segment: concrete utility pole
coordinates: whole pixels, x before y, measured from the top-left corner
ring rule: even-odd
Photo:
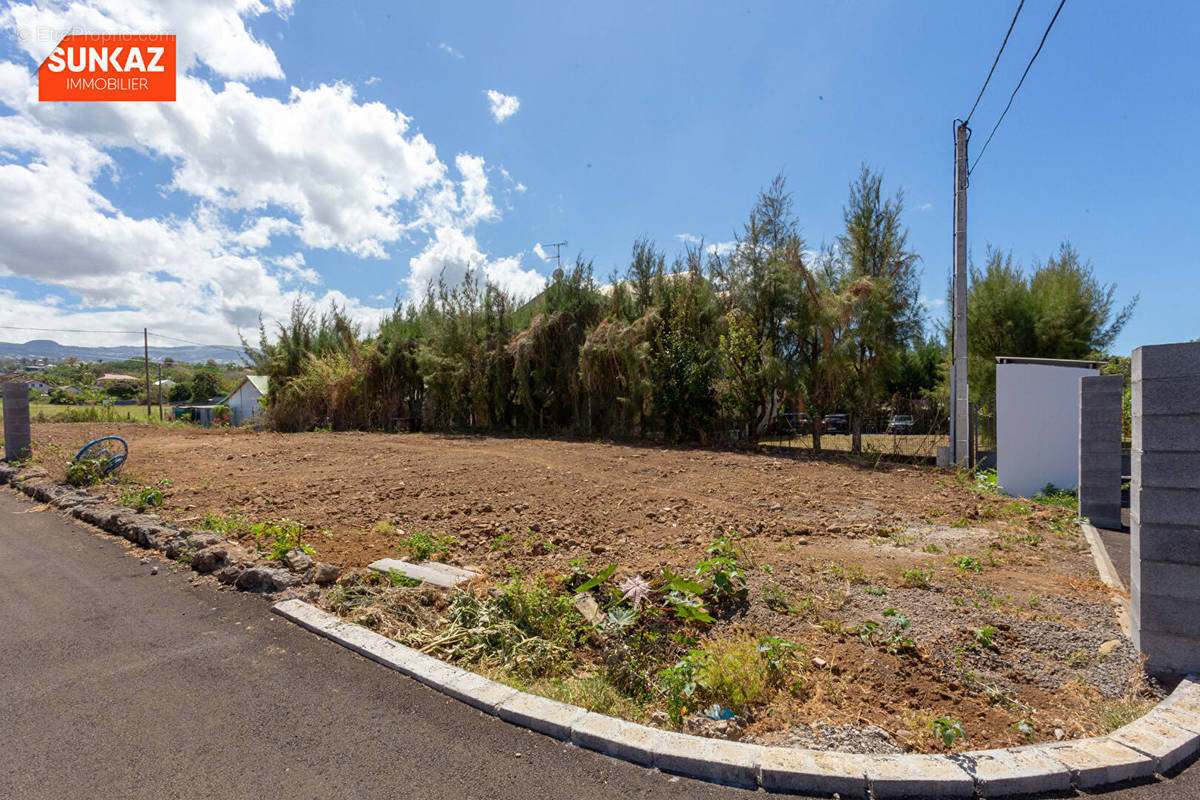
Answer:
[[[145,376],[146,402],[147,420],[149,421],[152,417],[151,395],[150,388],[150,375],[148,353],[148,329],[144,328],[144,364]]]
[[[951,462],[960,467],[970,467],[971,433],[967,361],[967,240],[966,236],[968,171],[967,146],[971,131],[963,122],[955,119],[955,183],[954,222],[953,335],[951,381]]]

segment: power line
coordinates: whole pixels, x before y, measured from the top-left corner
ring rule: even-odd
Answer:
[[[972,107],[963,124],[968,125],[972,116],[978,105],[988,85],[1007,43],[1024,4],[1024,0],[1020,0],[1009,27],[1006,33],[992,65],[982,86],[975,102]]]
[[[1041,39],[1040,43],[1030,59],[1004,110],[1000,116],[971,167],[968,171],[968,174],[972,173],[982,157],[988,145],[1012,104],[1016,96],[1046,40],[1066,1],[1061,0]]]
[[[72,329],[65,329],[1,325],[0,329],[54,333],[78,333],[136,335],[142,331],[116,330]],[[148,336],[189,344],[195,346],[229,350],[239,353],[243,353],[243,348],[235,346],[203,343],[187,339],[149,332]]]
[[[126,335],[135,335],[142,332],[137,331],[101,330],[77,329],[57,329],[33,327],[15,326],[0,325],[0,329],[13,330],[18,330],[62,333],[60,332],[81,333],[118,334]]]
[[[192,340],[150,332],[148,336],[189,344],[196,346],[231,350],[239,353],[243,353],[243,348],[234,346],[204,343],[198,342]]]

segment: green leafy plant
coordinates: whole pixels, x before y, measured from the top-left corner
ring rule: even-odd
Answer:
[[[81,487],[89,487],[100,483],[104,476],[104,471],[108,459],[100,458],[92,459],[74,459],[68,463],[66,470],[66,482],[72,486]]]
[[[313,548],[304,542],[302,538],[304,527],[301,523],[286,519],[276,521],[267,521],[250,526],[250,532],[258,540],[265,540],[268,548],[267,558],[273,560],[283,560],[290,551],[297,550],[309,555],[313,552]]]
[[[390,569],[386,575],[389,585],[393,587],[415,587],[420,586],[421,581],[407,576],[395,569]]]
[[[996,649],[995,639],[997,632],[997,628],[989,625],[976,629],[972,633],[973,637],[978,644],[983,647],[989,649]]]
[[[888,589],[883,586],[870,586],[863,590],[866,594],[874,596],[886,596],[888,593]]]
[[[944,551],[940,546],[935,543],[930,543],[925,545],[922,549],[922,551],[927,553],[934,554],[940,554]]]
[[[952,564],[961,571],[968,571],[978,573],[982,571],[983,565],[978,559],[970,556],[957,556],[952,560]]]
[[[150,486],[144,486],[138,489],[130,489],[123,493],[119,501],[124,505],[133,508],[140,512],[149,507],[161,506],[164,499],[164,489],[169,488],[171,484],[169,480],[162,480]]]
[[[709,581],[708,592],[715,603],[720,604],[745,595],[747,582],[744,571],[737,560],[737,550],[728,537],[720,537],[707,548],[709,558],[702,560],[696,568],[696,576]]]
[[[203,516],[198,525],[200,529],[225,536],[236,535],[245,529],[244,521],[239,514],[234,514],[228,517],[223,517],[211,512],[206,512]]]
[[[966,740],[966,736],[961,723],[948,717],[939,717],[930,723],[931,730],[936,738],[940,739],[946,748],[951,748],[958,739]]]
[[[702,597],[705,590],[703,585],[674,573],[668,567],[662,570],[662,581],[667,592],[665,600],[672,608],[678,618],[687,621],[708,624],[716,621],[710,613]]]
[[[457,544],[457,540],[450,536],[438,537],[427,531],[415,531],[400,540],[400,546],[408,551],[410,556],[420,561],[428,560],[435,556],[442,558],[447,557],[452,547]]]
[[[902,579],[907,586],[914,588],[924,588],[929,586],[933,576],[933,569],[921,569],[913,568],[902,573]]]
[[[1031,499],[1037,502],[1077,511],[1078,507],[1077,493],[1073,490],[1059,488],[1048,482],[1044,488],[1034,495]]]
[[[610,563],[604,570],[587,580],[575,589],[576,593],[586,592],[598,586],[611,577],[617,568],[617,563]]]

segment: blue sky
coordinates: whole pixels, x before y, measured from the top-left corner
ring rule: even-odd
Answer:
[[[837,237],[848,184],[863,162],[883,172],[888,189],[904,189],[911,246],[923,256],[923,294],[940,318],[951,251],[952,120],[970,109],[1017,2],[539,3],[339,4],[278,0],[249,11],[219,0],[200,21],[191,3],[144,0],[85,13],[85,4],[16,4],[0,14],[10,35],[0,45],[0,195],[11,224],[0,221],[0,326],[36,316],[48,327],[150,328],[203,341],[231,341],[261,313],[277,318],[294,297],[345,303],[366,323],[444,264],[455,275],[469,262],[516,291],[529,291],[550,269],[534,245],[564,239],[594,262],[599,278],[624,264],[634,237],[645,234],[673,253],[686,235],[718,244],[733,239],[759,188],[780,171],[787,177],[803,233],[814,248]],[[1069,239],[1124,302],[1141,291],[1139,308],[1113,350],[1200,337],[1193,305],[1200,292],[1191,186],[1198,176],[1195,32],[1200,12],[1185,3],[1124,4],[1070,0],[971,181],[969,248],[979,261],[990,243],[1030,266]],[[148,16],[179,35],[185,74],[175,109],[40,107],[28,98],[38,57],[37,27],[134,27]],[[1028,0],[972,125],[977,154],[1058,3]],[[45,225],[34,213],[51,193],[60,200],[52,214],[70,214]],[[493,116],[489,90],[508,98],[509,117]],[[35,338],[1,330],[2,339]]]

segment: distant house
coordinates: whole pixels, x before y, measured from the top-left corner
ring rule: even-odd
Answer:
[[[178,383],[168,378],[164,378],[156,381],[154,381],[152,385],[157,386],[168,389],[177,385]]]
[[[47,392],[53,387],[45,382],[37,379],[30,379],[23,381],[32,389]]]
[[[97,384],[102,384],[108,382],[131,381],[138,381],[138,377],[117,373],[106,373],[97,379]]]
[[[218,405],[227,405],[231,408],[232,425],[239,425],[261,414],[262,408],[260,401],[268,392],[269,380],[268,376],[250,375],[244,377],[226,397],[219,401]]]
[[[69,385],[65,386],[55,387],[58,391],[74,396],[78,396],[81,392],[79,388]]]

